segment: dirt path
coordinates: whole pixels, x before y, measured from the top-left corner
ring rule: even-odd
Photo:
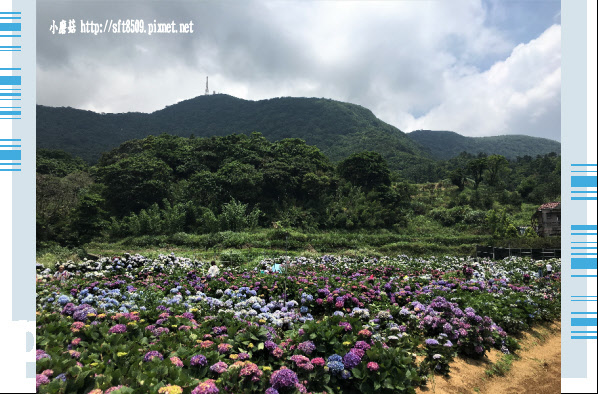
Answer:
[[[503,357],[502,353],[495,351],[490,352],[488,356],[481,360],[476,360],[457,358],[451,365],[450,378],[436,376],[433,382],[429,382],[427,386],[417,391],[418,394],[461,393],[504,394],[515,393],[544,394],[561,393],[561,347],[560,322],[537,327],[524,335],[519,341],[522,348],[518,352],[519,357],[513,361],[510,369],[502,376],[490,376],[485,372]]]

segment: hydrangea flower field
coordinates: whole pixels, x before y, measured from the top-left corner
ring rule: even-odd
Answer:
[[[293,258],[281,273],[222,269],[218,278],[205,277],[208,264],[170,255],[153,259],[128,255],[65,267],[71,272],[80,271],[65,281],[47,279],[37,283],[37,391],[44,393],[255,393],[412,393],[433,374],[450,374],[450,362],[457,355],[480,359],[492,348],[506,353],[518,350],[516,336],[537,322],[557,320],[560,315],[560,260],[551,260],[553,274],[540,278],[535,261],[519,258],[492,261],[447,257],[417,259],[406,257],[363,259],[324,256],[317,259]],[[268,264],[285,262],[286,257],[264,261]]]

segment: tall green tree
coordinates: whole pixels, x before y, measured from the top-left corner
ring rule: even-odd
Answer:
[[[90,241],[95,237],[101,237],[101,233],[106,224],[105,217],[106,213],[103,208],[105,201],[98,193],[85,193],[80,199],[77,206],[74,210],[73,215],[73,221],[71,227],[77,235],[77,241],[80,243],[86,243]]]
[[[75,237],[72,234],[70,227],[73,211],[77,208],[81,194],[90,187],[93,182],[88,173],[77,171],[60,178],[52,175],[36,174],[36,216],[37,242],[48,241],[53,241],[62,244],[71,243]]]
[[[457,168],[451,172],[450,175],[450,179],[452,184],[458,187],[459,192],[460,191],[464,190],[465,186],[466,176],[465,171],[461,168]]]
[[[504,156],[498,155],[490,155],[486,160],[487,172],[487,181],[489,185],[494,187],[498,186],[500,180],[505,174],[508,169],[509,162]]]
[[[245,164],[237,160],[234,160],[222,166],[216,173],[217,182],[221,185],[222,189],[229,193],[230,196],[242,201],[253,202],[261,193],[263,179],[263,175],[252,164]]]
[[[367,190],[371,190],[378,187],[390,185],[390,172],[387,163],[381,155],[375,152],[360,152],[352,155],[340,162],[337,168],[339,175],[356,186],[360,186]]]
[[[97,172],[100,181],[106,186],[105,195],[108,209],[113,213],[120,216],[133,212],[137,212],[141,209],[150,207],[152,204],[160,202],[169,195],[169,186],[173,179],[172,170],[165,162],[149,154],[145,153],[140,155],[131,156],[105,167],[100,167]]]
[[[475,159],[471,160],[467,165],[467,172],[472,178],[474,182],[474,189],[477,189],[483,178],[483,174],[487,166],[487,161],[485,157]]]

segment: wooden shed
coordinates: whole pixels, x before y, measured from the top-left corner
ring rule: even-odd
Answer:
[[[539,236],[561,236],[561,202],[551,202],[549,203],[542,204],[532,216],[531,223],[532,226]]]

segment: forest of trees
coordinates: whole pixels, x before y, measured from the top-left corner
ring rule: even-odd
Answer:
[[[55,108],[38,105],[36,110],[37,144],[38,149],[60,149],[82,158],[89,164],[95,164],[103,152],[109,151],[130,140],[163,133],[185,137],[207,137],[240,134],[248,135],[257,130],[272,143],[287,138],[299,138],[316,147],[335,164],[352,154],[367,151],[377,151],[388,163],[389,168],[398,173],[405,179],[417,182],[436,181],[435,173],[431,178],[426,170],[439,159],[447,160],[464,151],[474,155],[480,152],[503,155],[510,160],[527,155],[534,157],[551,152],[560,153],[560,142],[537,137],[512,135],[485,137],[466,137],[453,132],[422,130],[406,133],[376,117],[369,109],[354,104],[321,98],[282,97],[256,101],[245,100],[222,94],[200,96],[182,101],[152,113],[137,113],[103,114],[72,108]]]
[[[387,229],[394,232],[406,227],[412,218],[423,215],[447,226],[462,223],[480,226],[488,221],[485,214],[499,205],[516,209],[523,203],[539,204],[560,198],[560,156],[553,154],[520,157],[510,161],[499,155],[473,155],[465,153],[446,161],[437,161],[392,172],[387,162],[380,154],[369,151],[355,153],[334,164],[317,148],[299,139],[286,139],[271,143],[259,133],[207,138],[179,137],[166,134],[128,141],[112,151],[105,153],[94,167],[62,151],[40,149],[37,153],[37,246],[54,243],[70,246],[80,245],[95,239],[116,239],[126,236],[247,230],[262,227],[281,226],[309,231],[334,230]],[[420,188],[414,182],[437,182],[447,190],[447,200],[441,207],[420,198]]]
[[[560,143],[550,139],[514,134],[494,136],[478,137],[467,137],[451,131],[425,130],[416,130],[406,134],[409,138],[423,146],[425,151],[430,153],[433,158],[444,160],[448,160],[464,152],[475,154],[482,152],[501,155],[510,160],[528,155],[533,157],[553,152],[560,154],[561,148]]]

